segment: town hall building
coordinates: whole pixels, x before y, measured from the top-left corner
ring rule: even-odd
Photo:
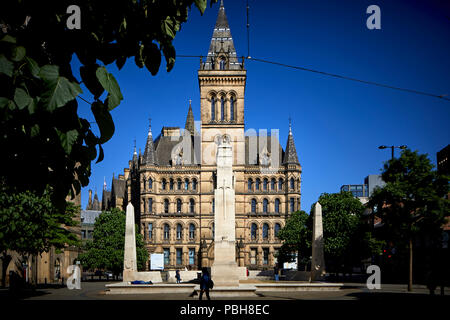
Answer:
[[[246,128],[244,120],[247,71],[244,64],[244,58],[238,59],[223,4],[221,4],[207,56],[199,62],[198,79],[200,94],[200,125],[196,126],[192,106],[190,101],[184,129],[179,127],[164,127],[155,139],[150,125],[144,153],[134,151],[133,156],[123,174],[113,181],[115,191],[105,194],[109,199],[102,199],[104,209],[114,206],[125,208],[130,201],[135,209],[135,218],[149,253],[163,253],[165,268],[169,269],[210,267],[214,259],[214,221],[215,201],[217,136],[230,136],[233,153],[233,167],[235,194],[235,216],[236,258],[238,265],[253,269],[273,268],[276,261],[276,253],[282,244],[277,235],[291,213],[300,209],[302,167],[299,162],[290,125],[287,142],[284,149],[280,143],[277,134],[263,135]]]

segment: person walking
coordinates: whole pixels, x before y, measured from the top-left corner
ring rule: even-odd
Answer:
[[[176,270],[176,277],[175,275],[176,279],[176,283],[181,283],[181,279],[180,272],[179,270]]]
[[[202,300],[203,293],[206,293],[206,296],[209,301],[210,299],[209,292],[211,284],[211,280],[210,276],[206,267],[203,267],[202,270],[202,274],[200,282],[200,291],[199,300]]]

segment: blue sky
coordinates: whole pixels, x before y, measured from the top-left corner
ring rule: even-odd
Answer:
[[[253,61],[246,61],[247,81],[245,107],[246,129],[279,129],[281,142],[284,148],[287,139],[289,115],[292,119],[294,139],[302,169],[302,209],[307,211],[323,192],[338,192],[342,184],[362,184],[365,176],[379,173],[384,161],[390,158],[390,150],[378,150],[379,145],[405,145],[422,153],[427,153],[435,165],[437,152],[450,143],[450,102],[441,99],[397,91]],[[438,1],[410,1],[290,0],[284,1],[250,0],[250,56],[264,59],[437,94],[450,94],[450,7]],[[88,199],[88,189],[97,190],[100,200],[104,176],[110,189],[112,176],[122,173],[132,156],[134,140],[143,153],[147,135],[149,116],[155,137],[163,126],[184,126],[190,98],[192,102],[195,120],[200,120],[197,72],[199,65],[198,58],[178,58],[172,71],[167,73],[163,64],[154,78],[147,70],[137,68],[131,58],[120,71],[113,65],[106,66],[119,82],[124,100],[112,113],[116,128],[113,138],[104,145],[105,158],[101,163],[93,164],[89,187],[82,188],[82,208],[86,206]],[[219,6],[215,4],[212,8],[208,6],[203,17],[193,5],[187,24],[183,25],[174,42],[177,53],[181,55],[206,55],[208,50]],[[225,7],[238,56],[247,56],[246,11],[246,0],[226,0]],[[381,30],[369,30],[366,26],[366,8],[374,3],[381,8]],[[93,121],[89,105],[79,100],[80,115]],[[78,72],[79,62],[73,58],[74,73]],[[86,88],[82,97],[90,98]]]

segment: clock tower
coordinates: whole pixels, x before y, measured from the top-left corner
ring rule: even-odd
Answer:
[[[246,72],[243,59],[239,62],[223,4],[221,2],[208,53],[205,61],[202,60],[198,72],[198,79],[200,91],[202,150],[202,165],[215,165],[217,148],[216,137],[226,135],[230,136],[233,153],[233,165],[245,165],[244,114],[244,100],[246,80]]]

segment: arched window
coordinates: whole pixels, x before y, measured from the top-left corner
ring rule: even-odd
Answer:
[[[278,191],[283,191],[283,184],[284,182],[282,178],[280,178],[278,182]]]
[[[144,177],[143,182],[143,189],[145,192],[146,188],[146,181]]]
[[[213,222],[211,227],[212,231],[211,229],[212,235],[213,240],[215,237],[215,225]]]
[[[220,70],[225,70],[226,63],[226,59],[222,57],[219,62],[219,66]]]
[[[255,184],[255,190],[259,190],[260,188],[260,184],[261,182],[259,178],[257,178]]]
[[[257,225],[254,223],[252,223],[251,228],[251,238],[252,240],[256,240],[257,238]]]
[[[195,233],[196,229],[194,224],[191,223],[189,226],[189,239],[195,239]]]
[[[225,119],[225,101],[223,97],[221,97],[221,121],[224,121]]]
[[[230,120],[235,120],[235,108],[234,103],[235,105],[234,97],[231,97],[230,100]]]
[[[163,179],[162,182],[162,190],[166,190],[167,186],[167,182],[166,179]]]
[[[290,198],[290,212],[294,212],[294,198]]]
[[[215,119],[215,97],[212,97],[211,100],[211,120],[214,121]]]
[[[294,189],[295,187],[295,183],[293,178],[291,178],[290,181],[290,189]]]
[[[266,223],[264,223],[263,226],[263,231],[262,229],[263,235],[262,233],[263,239],[268,239],[269,235],[269,225]]]
[[[177,224],[176,231],[176,238],[177,240],[181,240],[182,238],[182,228],[181,224]]]
[[[275,237],[278,237],[279,232],[281,229],[281,225],[279,223],[275,223],[274,229],[274,233]]]
[[[248,191],[252,191],[253,185],[253,180],[252,179],[248,179]]]
[[[264,178],[263,183],[263,190],[266,191],[267,191],[268,187],[268,179],[266,178]]]
[[[170,228],[168,224],[165,224],[164,227],[164,240],[169,240],[170,234]]]
[[[173,190],[174,188],[174,180],[172,179],[170,179],[170,183],[169,186],[170,190]]]
[[[148,238],[150,241],[153,237],[153,225],[152,223],[148,223]]]
[[[182,190],[182,180],[181,179],[177,179],[177,188],[178,190]]]
[[[280,205],[280,201],[279,199],[275,199],[275,213],[279,213],[280,212],[279,209]]]
[[[197,190],[197,180],[195,179],[193,179],[192,184],[192,188],[193,190]]]
[[[177,213],[181,213],[182,209],[182,203],[181,199],[177,199],[176,202],[177,209]]]
[[[212,202],[212,213],[216,212],[215,211],[215,199],[213,199]]]
[[[190,199],[190,202],[189,207],[190,213],[194,213],[195,211],[195,203],[194,199]]]
[[[265,199],[263,201],[263,212],[266,213],[268,212],[268,201],[269,200]]]
[[[189,189],[189,181],[186,177],[184,185],[184,189],[187,190]]]
[[[169,201],[170,200],[166,199],[164,201],[164,211],[165,213],[169,213]]]
[[[154,199],[150,198],[148,200],[148,212],[151,213],[153,212],[153,200]]]
[[[257,204],[256,199],[252,199],[251,202],[251,211],[252,213],[256,213],[256,208]]]
[[[271,190],[274,191],[276,186],[276,182],[275,178],[272,178],[271,181]]]
[[[153,182],[152,178],[149,178],[148,183],[148,188],[151,189],[153,188]]]

